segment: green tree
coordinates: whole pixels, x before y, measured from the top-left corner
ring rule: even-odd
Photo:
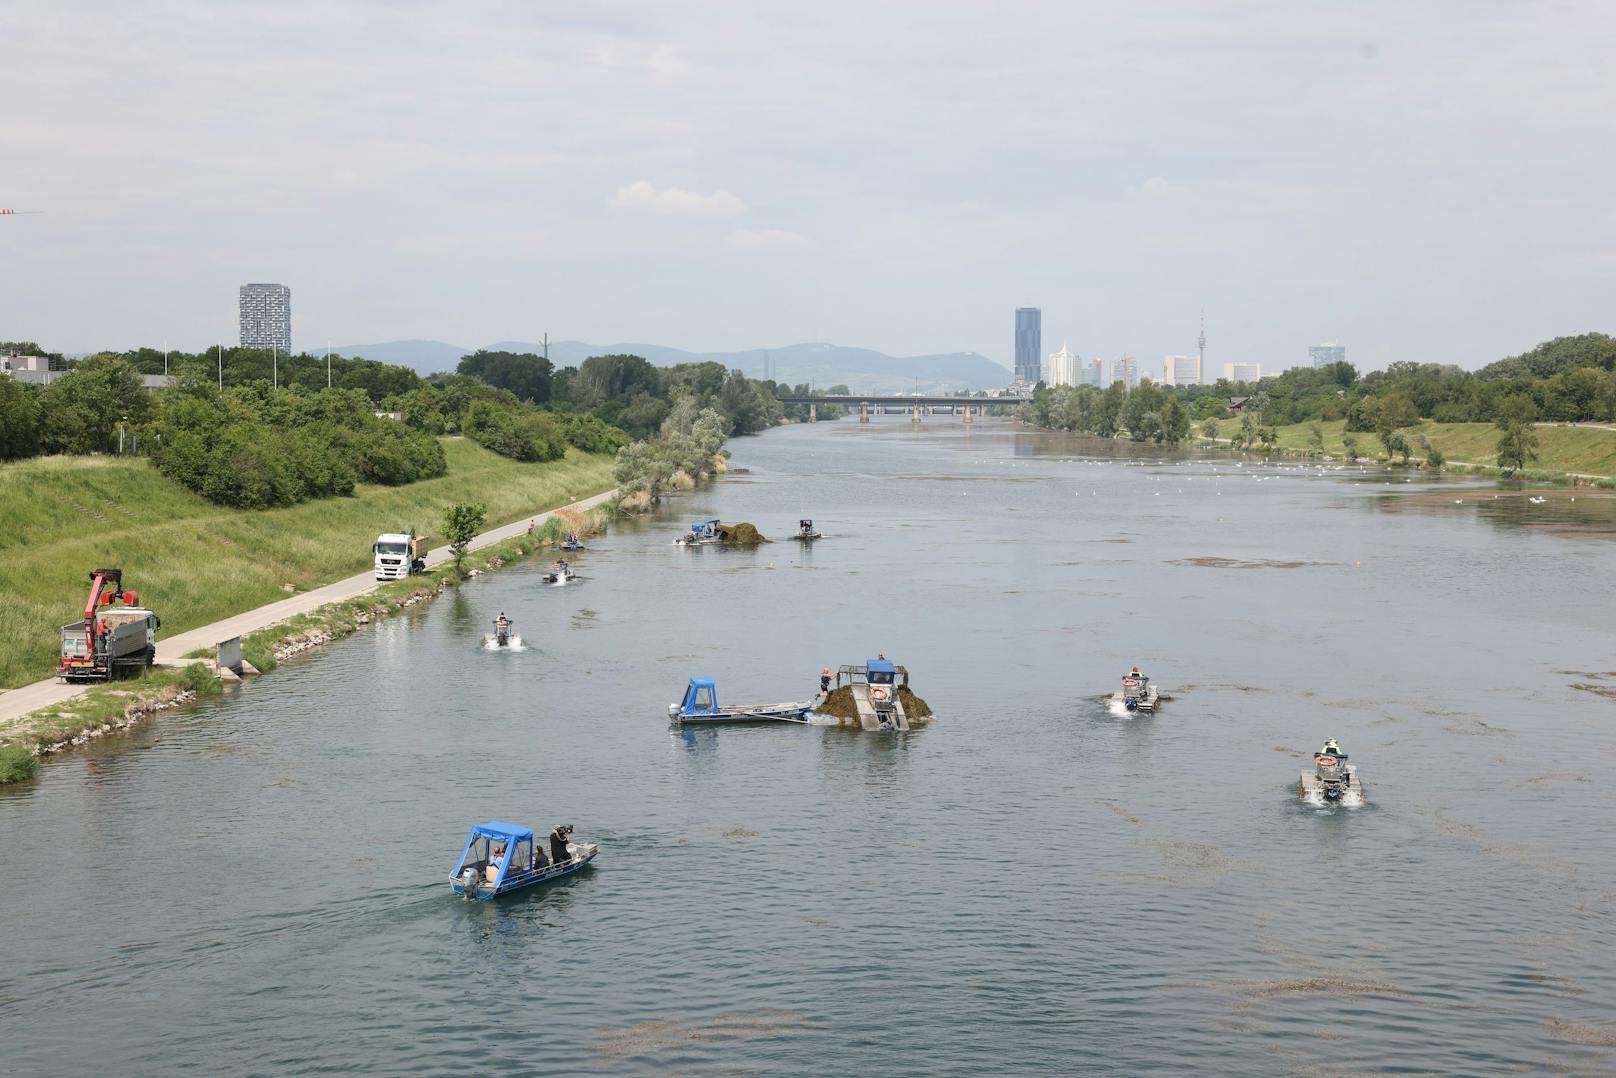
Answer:
[[[1354,434],[1349,432],[1343,434],[1342,440],[1346,459],[1350,462],[1356,462],[1360,456],[1358,449],[1360,439]]]
[[[1496,425],[1502,431],[1497,447],[1498,466],[1511,475],[1525,467],[1527,463],[1537,459],[1538,438],[1534,426],[1537,414],[1536,406],[1529,396],[1517,394],[1504,399],[1498,406]]]
[[[445,513],[445,534],[448,539],[456,575],[461,577],[464,556],[471,541],[483,528],[486,518],[486,508],[482,503],[455,503],[448,507]]]
[[[1322,422],[1317,419],[1309,423],[1308,428],[1310,439],[1315,449],[1322,452],[1324,448],[1325,436]]]
[[[537,354],[479,350],[463,357],[457,367],[457,373],[478,379],[486,384],[512,392],[519,400],[539,404],[547,403],[551,398],[552,363]]]
[[[1394,392],[1387,395],[1376,402],[1373,412],[1373,427],[1389,458],[1396,450],[1399,442],[1406,458],[1408,448],[1406,440],[1395,436],[1400,429],[1416,424],[1420,417],[1412,400],[1406,394]]]
[[[1169,396],[1161,412],[1161,432],[1163,440],[1172,444],[1179,444],[1188,437],[1190,430],[1190,421],[1188,413],[1175,396]]]
[[[40,452],[40,421],[39,392],[34,386],[16,381],[8,376],[0,375],[0,460],[32,457]]]
[[[1211,442],[1215,442],[1219,434],[1219,425],[1214,418],[1209,417],[1201,421],[1200,428],[1202,437]]]

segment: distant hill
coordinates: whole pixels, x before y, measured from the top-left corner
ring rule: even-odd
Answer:
[[[938,392],[999,388],[1009,384],[1011,371],[978,353],[957,353],[896,357],[872,350],[817,342],[735,352],[701,353],[647,343],[590,344],[576,341],[551,341],[548,352],[555,366],[576,366],[589,356],[618,353],[640,355],[660,367],[711,360],[754,377],[772,376],[779,382],[812,383],[820,388],[843,383],[856,391],[886,393],[911,391]],[[349,346],[334,349],[344,356],[359,356],[410,367],[423,374],[452,369],[469,350],[438,341],[413,340]],[[542,353],[542,344],[520,341],[500,341],[483,346],[489,350]]]

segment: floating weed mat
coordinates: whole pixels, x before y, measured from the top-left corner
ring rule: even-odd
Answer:
[[[1331,564],[1320,562],[1270,559],[1248,560],[1208,556],[1171,560],[1168,564],[1215,568],[1250,569],[1268,568],[1283,569],[1292,569]]]
[[[754,525],[748,522],[743,522],[733,525],[720,525],[723,543],[734,545],[753,545],[769,542],[766,537],[762,535]]]

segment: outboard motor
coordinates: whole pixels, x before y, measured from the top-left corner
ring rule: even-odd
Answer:
[[[1344,796],[1350,784],[1350,772],[1346,769],[1346,756],[1319,752],[1315,757],[1316,773],[1321,785],[1324,799],[1328,801],[1338,801]]]
[[[1124,707],[1129,711],[1136,711],[1139,706],[1140,699],[1144,691],[1144,678],[1131,675],[1122,679],[1122,692]]]
[[[472,899],[477,898],[479,893],[479,874],[475,868],[467,866],[462,872],[461,881],[465,897]]]

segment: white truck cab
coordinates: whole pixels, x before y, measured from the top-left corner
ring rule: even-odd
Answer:
[[[377,580],[403,579],[412,574],[424,572],[428,538],[410,533],[385,533],[378,536],[373,546],[374,558],[374,575]]]

